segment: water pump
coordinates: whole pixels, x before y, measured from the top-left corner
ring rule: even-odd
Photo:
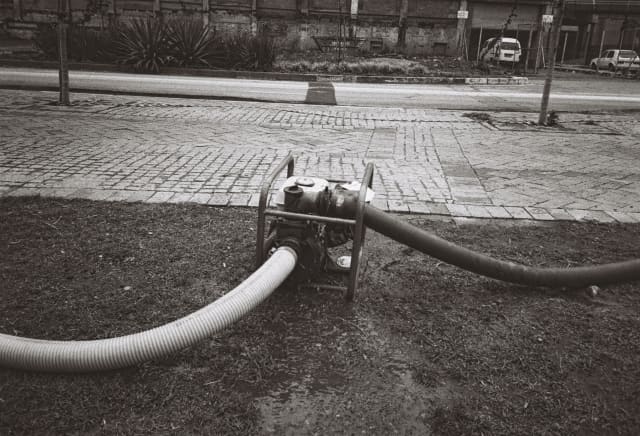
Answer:
[[[261,265],[272,250],[284,245],[294,248],[298,255],[298,268],[304,277],[313,277],[316,272],[342,272],[348,274],[349,278],[346,287],[324,283],[306,283],[307,286],[344,291],[347,299],[352,300],[356,289],[365,229],[363,221],[364,205],[372,200],[374,193],[371,189],[373,174],[373,164],[367,165],[362,182],[324,179],[324,178],[294,175],[294,160],[292,156],[288,156],[267,179],[262,187],[258,213],[258,232],[256,254],[256,266]],[[275,194],[274,200],[275,208],[268,208],[268,198],[273,182],[287,166],[287,179]],[[351,255],[334,258],[330,252],[332,248],[344,245],[352,241]],[[274,217],[269,224],[268,231],[266,221],[267,216]]]

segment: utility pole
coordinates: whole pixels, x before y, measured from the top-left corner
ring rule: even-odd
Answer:
[[[549,98],[555,65],[556,52],[559,40],[563,17],[564,18],[565,0],[554,0],[556,8],[553,18],[548,54],[547,71],[543,92],[541,104],[541,108],[538,123],[540,125],[545,125],[547,121],[547,114]]]
[[[69,88],[69,79],[68,56],[67,50],[68,28],[68,23],[71,19],[70,8],[70,0],[61,0],[61,4],[59,9],[58,18],[57,30],[59,54],[59,104],[66,106],[70,105]]]
[[[338,0],[339,17],[338,22],[338,62],[339,64],[342,60],[342,49],[343,39],[342,35],[343,25],[342,4],[342,0]]]
[[[467,0],[460,0],[457,15],[458,20],[457,23],[457,42],[456,46],[457,50],[457,55],[460,57],[467,55],[464,60],[468,60],[468,54],[465,49],[467,49],[466,36],[466,28],[468,16],[468,4]]]

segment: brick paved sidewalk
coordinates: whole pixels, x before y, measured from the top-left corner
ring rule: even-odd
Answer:
[[[80,94],[74,94],[75,104],[67,108],[55,106],[56,93],[3,90],[0,95],[0,196],[40,195],[115,201],[192,202],[215,205],[256,206],[263,177],[290,151],[296,155],[297,173],[349,179],[361,177],[367,162],[375,162],[375,206],[395,212],[430,213],[459,217],[640,222],[640,136],[638,115],[562,115],[563,128],[552,129],[533,126],[534,114],[495,114],[491,122],[483,122],[456,111],[320,106]]]

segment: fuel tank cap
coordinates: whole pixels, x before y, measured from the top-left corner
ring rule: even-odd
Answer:
[[[315,181],[311,178],[307,177],[300,177],[295,180],[295,184],[299,186],[310,187],[314,186],[315,185]]]

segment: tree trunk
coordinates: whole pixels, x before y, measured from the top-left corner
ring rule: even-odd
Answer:
[[[547,73],[542,96],[541,107],[538,123],[540,125],[545,125],[547,122],[547,113],[552,80],[555,65],[556,51],[558,45],[564,12],[565,6],[565,0],[558,0],[557,9],[554,15],[550,39],[550,45],[548,55]]]
[[[67,41],[68,20],[70,20],[69,0],[64,1],[63,9],[59,14],[59,18],[57,27],[59,55],[59,104],[66,106],[70,105],[69,86],[69,71],[68,64]]]

